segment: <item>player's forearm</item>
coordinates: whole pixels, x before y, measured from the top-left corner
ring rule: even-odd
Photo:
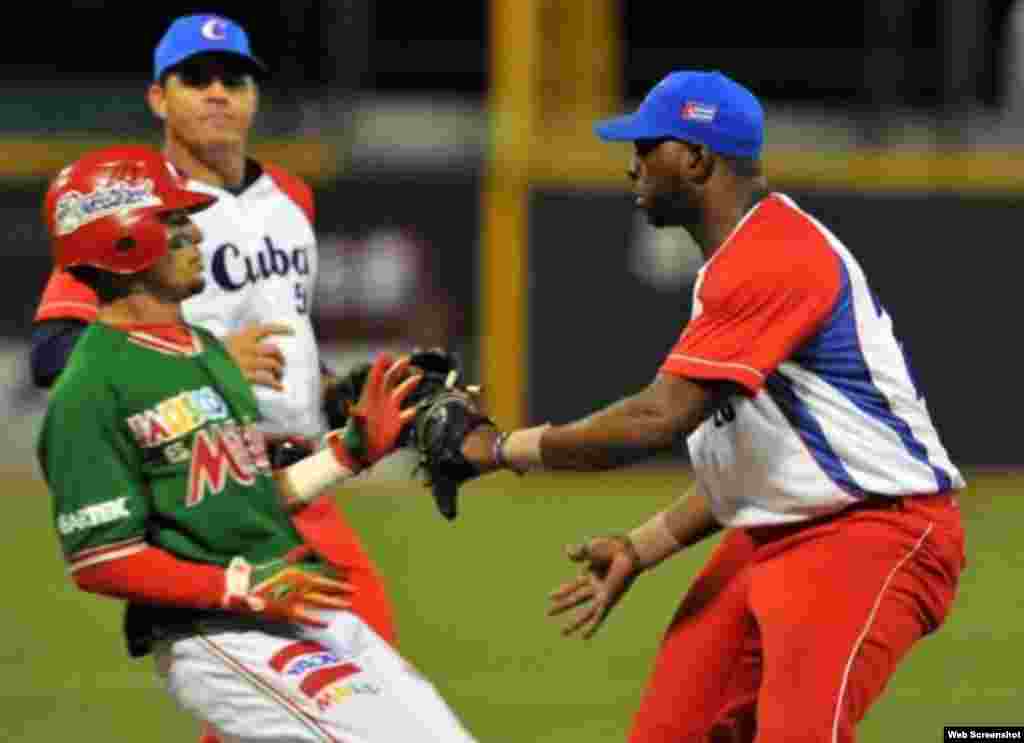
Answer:
[[[120,558],[80,568],[73,573],[73,578],[80,589],[109,597],[142,603],[189,608],[207,609],[220,607],[226,584],[225,569],[219,566],[181,560],[170,553],[157,547],[148,547],[143,550]]]
[[[327,435],[326,444],[320,451],[302,459],[294,464],[274,472],[274,477],[283,503],[288,510],[293,511],[300,509],[317,499],[326,490],[359,472],[362,466],[350,453],[343,440],[344,431],[332,431]]]
[[[596,415],[577,422],[559,426],[546,424],[503,434],[488,426],[481,426],[468,436],[462,448],[462,454],[482,472],[509,469],[522,473],[542,469],[558,469],[582,471],[606,470],[646,458],[658,450],[669,447],[674,439],[668,428],[652,425],[646,429],[647,437],[637,430],[648,421],[631,421],[627,416],[609,421],[596,419]]]
[[[665,523],[668,530],[679,544],[681,548],[689,547],[718,532],[723,528],[713,515],[708,498],[695,486],[665,511]]]
[[[708,416],[715,388],[688,380],[659,374],[652,384],[639,392],[575,422],[566,425],[539,427],[512,432],[489,454],[480,450],[488,445],[486,441],[468,441],[464,453],[484,471],[504,467],[522,471],[537,469],[604,470],[641,460],[660,450],[670,448],[677,437],[688,435]]]
[[[657,408],[633,397],[621,401],[578,421],[565,425],[549,427],[540,438],[540,456],[545,469],[598,470],[608,469],[644,459],[658,451],[671,447],[676,433],[674,421]]]
[[[707,497],[695,487],[666,510],[660,512],[640,526],[632,530],[628,536],[634,547],[642,569],[650,568],[678,552],[720,531],[723,527],[714,517]]]

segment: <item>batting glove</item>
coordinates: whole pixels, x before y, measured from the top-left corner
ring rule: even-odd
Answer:
[[[357,473],[394,451],[404,429],[415,418],[416,406],[403,407],[403,404],[422,379],[422,374],[407,377],[410,361],[408,356],[395,361],[387,354],[380,354],[373,362],[358,402],[349,412],[349,419],[344,428],[328,433],[325,439],[339,462],[353,473]]]
[[[226,570],[226,589],[221,603],[224,609],[259,615],[275,621],[294,622],[322,628],[328,625],[314,613],[316,609],[346,609],[351,605],[347,598],[354,591],[353,586],[310,571],[297,565],[294,551],[289,556],[263,565],[253,566],[241,556],[233,558]]]

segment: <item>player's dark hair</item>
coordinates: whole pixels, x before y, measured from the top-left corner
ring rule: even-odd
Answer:
[[[78,280],[90,287],[97,295],[100,304],[108,304],[116,300],[129,296],[132,292],[133,276],[116,274],[91,266],[75,266],[69,268],[68,272]]]
[[[758,178],[764,175],[761,160],[747,157],[741,157],[718,154],[728,165],[733,174],[740,177],[753,178]]]
[[[764,175],[761,159],[757,158],[729,155],[715,151],[714,154],[726,163],[732,173],[737,177],[755,179],[761,179]],[[683,142],[692,149],[696,149],[707,146],[684,140],[676,140]]]

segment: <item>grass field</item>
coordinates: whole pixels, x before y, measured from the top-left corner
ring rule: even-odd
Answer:
[[[557,624],[544,616],[547,592],[574,571],[562,557],[562,545],[588,534],[629,527],[673,499],[688,477],[683,471],[647,469],[596,476],[497,476],[465,488],[460,519],[452,525],[436,515],[429,497],[420,488],[381,484],[343,502],[391,584],[405,653],[428,674],[482,743],[586,743],[622,741],[662,628],[708,547],[677,558],[639,581],[604,629],[590,644],[560,638]],[[158,684],[147,660],[133,661],[123,653],[117,604],[75,591],[66,577],[49,521],[49,500],[43,485],[32,476],[8,474],[6,514],[14,527],[4,542],[5,599],[0,628],[6,640],[0,647],[0,742],[133,741],[160,743],[194,742],[195,724],[175,708]],[[943,724],[1024,724],[1020,662],[1024,646],[1024,554],[1017,543],[1024,518],[1024,476],[978,472],[961,502],[967,519],[969,559],[956,609],[943,630],[917,647],[860,729],[860,740],[932,743],[941,740]]]

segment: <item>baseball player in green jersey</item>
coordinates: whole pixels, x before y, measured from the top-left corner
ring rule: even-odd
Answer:
[[[203,289],[200,231],[187,215],[212,204],[212,196],[184,190],[161,154],[144,147],[115,147],[90,153],[58,174],[47,193],[44,210],[58,268],[67,270],[95,290],[101,302],[97,320],[83,333],[51,397],[38,445],[40,463],[53,497],[55,526],[73,579],[81,589],[126,601],[125,630],[131,655],[152,654],[174,700],[232,741],[473,741],[434,688],[348,607],[351,586],[307,547],[287,515],[392,451],[415,409],[402,406],[421,378],[408,374],[408,358],[377,357],[346,428],[328,433],[322,450],[282,470],[271,471],[255,398],[240,369],[214,335],[182,322],[179,303]]]

